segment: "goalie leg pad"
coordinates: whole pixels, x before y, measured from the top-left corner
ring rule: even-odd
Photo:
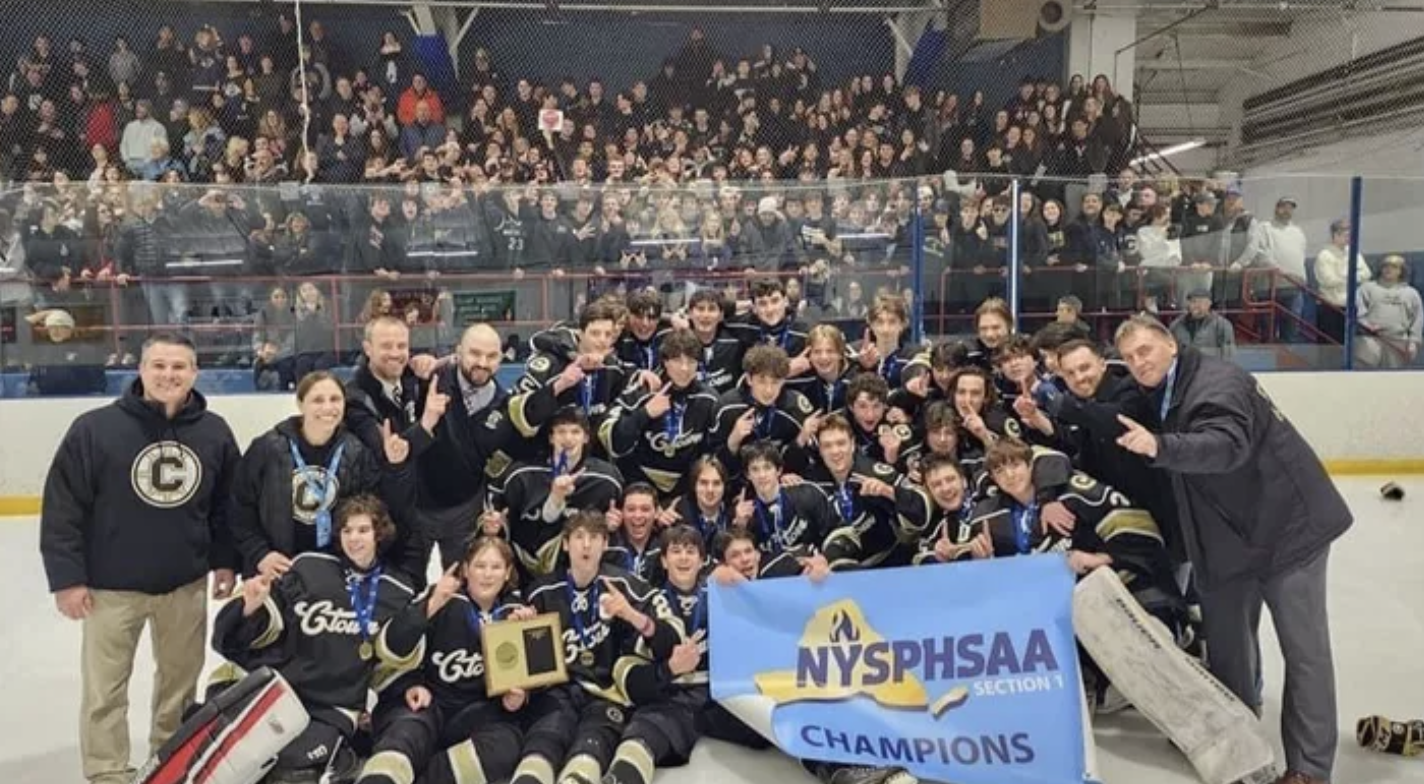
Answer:
[[[199,781],[209,784],[251,784],[267,773],[282,750],[305,732],[310,723],[309,715],[289,685],[273,670],[262,668],[236,682],[193,712],[174,735],[141,769],[134,780],[138,784],[185,783]]]
[[[1276,769],[1273,746],[1265,736],[1258,718],[1234,695],[1197,662],[1177,648],[1176,641],[1137,604],[1112,569],[1096,569],[1076,584],[1074,599],[1074,626],[1080,642],[1091,654],[1094,661],[1118,689],[1184,753],[1206,784],[1275,781]],[[1244,681],[1250,685],[1253,670],[1246,666]]]

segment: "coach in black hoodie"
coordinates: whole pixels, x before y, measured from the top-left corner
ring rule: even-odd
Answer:
[[[227,500],[240,453],[227,422],[207,410],[204,397],[192,389],[197,377],[196,353],[187,338],[169,335],[150,338],[143,347],[139,378],[117,402],[77,417],[57,450],[44,487],[40,546],[50,588],[62,614],[83,622],[81,733],[83,773],[90,782],[117,782],[130,780],[127,688],[140,635],[149,623],[157,669],[150,748],[158,748],[175,733],[185,708],[192,702],[205,653],[207,572],[215,572],[214,598],[230,594],[236,560],[227,521]]]

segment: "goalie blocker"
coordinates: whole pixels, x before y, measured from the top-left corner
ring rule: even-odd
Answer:
[[[1279,777],[1272,746],[1255,714],[1194,659],[1178,648],[1170,632],[1135,601],[1112,568],[1097,568],[1080,580],[1075,588],[1073,622],[1077,638],[1118,690],[1183,752],[1206,784],[1269,784]]]
[[[269,668],[260,668],[212,698],[181,725],[178,731],[138,772],[133,784],[256,784],[274,765],[279,752],[306,729],[310,719],[296,694],[281,676]]]

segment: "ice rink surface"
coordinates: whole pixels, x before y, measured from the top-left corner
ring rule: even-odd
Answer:
[[[1397,759],[1366,752],[1355,745],[1355,719],[1375,712],[1395,718],[1424,718],[1424,514],[1424,479],[1402,481],[1408,495],[1402,503],[1382,501],[1377,491],[1384,478],[1345,478],[1338,482],[1356,516],[1356,526],[1334,548],[1330,572],[1330,620],[1334,644],[1341,737],[1334,780],[1337,784],[1424,782],[1424,759]],[[78,727],[80,626],[59,616],[47,592],[38,552],[38,523],[36,519],[0,518],[0,560],[8,585],[3,597],[4,631],[0,638],[0,690],[0,784],[79,784]],[[1187,763],[1143,717],[1130,711],[1095,719],[1099,772],[1105,784],[1174,784],[1198,781]],[[808,784],[815,779],[779,752],[753,752],[707,740],[698,746],[688,767],[658,772],[658,784]],[[132,741],[137,765],[146,751],[152,666],[145,640],[130,687]],[[1267,686],[1266,722],[1278,742],[1282,668],[1269,617],[1263,621],[1262,640]]]

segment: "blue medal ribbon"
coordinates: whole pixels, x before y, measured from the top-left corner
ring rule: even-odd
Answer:
[[[571,572],[567,572],[565,577],[566,593],[572,624],[581,647],[585,650],[589,650],[591,645],[586,632],[586,624],[582,614],[574,610],[574,605],[577,595],[575,588],[575,582]],[[597,614],[601,590],[599,584],[599,577],[596,575],[588,590],[588,602],[592,611]]]
[[[590,413],[593,406],[594,396],[594,382],[598,375],[602,371],[595,371],[585,376],[580,383],[579,395],[581,407],[586,415]]]
[[[827,414],[837,409],[837,401],[841,396],[845,381],[838,377],[835,381],[825,384],[826,404],[824,410]]]
[[[642,369],[653,370],[656,366],[654,349],[651,343],[640,347],[644,357],[645,365]]]
[[[766,542],[774,546],[777,550],[781,549],[777,541],[783,527],[788,524],[785,492],[779,489],[776,500],[777,512],[774,516],[768,505],[762,501],[758,495],[754,499],[758,528],[762,533]]]
[[[776,345],[789,353],[789,349],[787,347],[789,343],[790,323],[788,318],[780,328],[776,330]],[[760,328],[760,341],[763,345],[769,343],[768,336],[773,333],[766,325],[762,324]]]
[[[356,579],[350,581],[349,592],[350,603],[355,614],[361,642],[365,643],[369,640],[373,632],[371,628],[376,607],[379,582],[384,568],[378,564],[369,574],[363,577],[358,575]],[[369,586],[363,600],[361,589],[364,583]]]
[[[665,416],[664,426],[666,435],[671,444],[682,432],[682,425],[685,415],[687,404],[685,400],[680,402],[674,402]]]
[[[466,609],[467,619],[469,627],[478,638],[483,622],[482,614],[475,602],[470,601]],[[490,622],[501,620],[501,615],[507,614],[509,607],[508,605],[502,605],[494,608],[490,614]]]
[[[320,486],[308,475],[304,473],[308,466],[302,457],[295,439],[289,439],[289,447],[296,470],[303,473],[307,488],[316,500],[318,505],[318,510],[315,514],[315,522],[317,530],[317,547],[324,549],[331,543],[332,523],[331,509],[335,499],[331,499],[332,503],[328,503],[327,495],[336,477],[344,451],[345,441],[341,441],[336,448],[326,469],[326,477],[324,486]]]
[[[714,354],[714,346],[704,346],[701,358],[698,364],[698,379],[705,382],[707,378],[707,369],[712,361]]]
[[[1165,387],[1162,401],[1160,405],[1159,416],[1159,420],[1164,426],[1166,421],[1170,407],[1176,379],[1177,369],[1177,360],[1174,359],[1173,363],[1167,375]]]
[[[698,599],[694,608],[690,626],[685,629],[688,640],[699,630],[703,631],[707,629],[706,611],[707,603],[706,591],[705,586],[696,590],[693,595]],[[676,607],[678,616],[682,617],[680,598],[684,596],[669,581],[664,588],[664,595],[668,602],[670,607]]]
[[[763,440],[771,438],[773,423],[773,416],[771,412],[754,404],[753,407],[756,413],[756,416],[754,432],[757,440]]]
[[[1032,544],[1033,527],[1036,523],[1038,512],[1038,504],[1034,502],[1025,507],[1014,506],[1013,514],[1013,521],[1017,552],[1021,555],[1025,555],[1031,552]]]
[[[848,524],[852,523],[854,518],[854,502],[850,492],[848,480],[847,483],[838,486],[835,493],[839,510],[841,512],[844,522]]]
[[[891,354],[881,360],[878,372],[890,384],[892,388],[898,385],[901,361],[896,354]]]
[[[565,475],[568,471],[569,467],[568,462],[568,452],[561,450],[556,457],[553,469],[554,477],[556,478]]]

